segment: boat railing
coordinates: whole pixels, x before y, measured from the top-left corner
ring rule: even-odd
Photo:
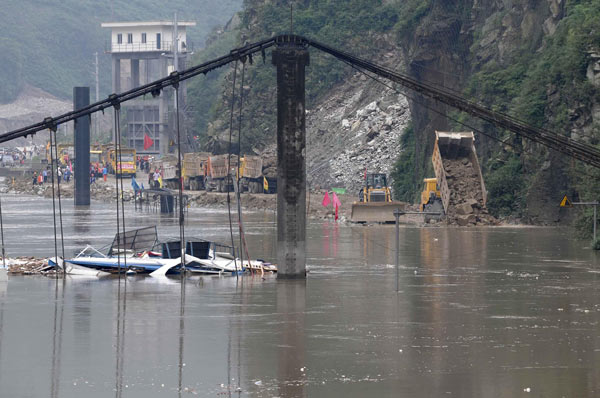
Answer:
[[[99,250],[88,244],[82,251],[77,254],[76,258],[79,257],[102,257],[107,258],[107,256],[103,253],[99,251]]]

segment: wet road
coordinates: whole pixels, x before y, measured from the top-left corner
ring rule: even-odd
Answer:
[[[597,255],[569,235],[569,231],[550,228],[401,228],[399,292],[395,293],[395,232],[393,226],[341,226],[326,222],[311,222],[307,233],[309,276],[306,282],[278,281],[274,278],[190,278],[183,284],[177,279],[159,281],[146,277],[101,280],[68,278],[65,282],[37,276],[12,276],[7,285],[0,285],[0,397],[163,397],[167,396],[304,397],[447,397],[592,397],[600,395],[599,274]],[[50,200],[17,198],[4,195],[2,199],[8,255],[53,255],[54,245]],[[88,243],[99,245],[109,243],[115,231],[115,209],[95,202],[91,209],[74,212],[70,202],[65,204],[64,227],[67,254]],[[226,242],[230,234],[226,212],[191,208],[185,234]],[[247,226],[251,256],[272,259],[275,254],[274,214],[248,213]],[[175,218],[136,213],[127,208],[127,228],[158,223],[161,238],[178,235]]]

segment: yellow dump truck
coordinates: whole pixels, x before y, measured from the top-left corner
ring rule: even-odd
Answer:
[[[235,155],[229,155],[226,154],[222,155],[216,155],[210,156],[207,163],[205,185],[206,191],[213,191],[222,192],[233,191],[233,180],[232,175],[235,175],[238,164],[238,157]]]
[[[380,223],[390,223],[395,222],[394,209],[404,210],[406,207],[406,203],[392,200],[391,190],[388,184],[386,175],[381,173],[366,174],[365,185],[359,192],[359,202],[354,202],[352,206],[351,221],[359,223],[375,222]]]
[[[195,153],[185,153],[183,159],[183,168],[184,188],[191,190],[201,190],[205,189],[205,183],[206,171],[208,160],[211,154],[207,152],[201,152]]]
[[[241,158],[239,163],[238,174],[240,181],[240,192],[244,192],[247,191],[251,193],[263,193],[263,175],[262,171],[263,165],[263,161],[261,157],[257,156],[246,155]]]
[[[452,176],[452,180],[459,180],[466,181],[468,179],[475,181],[468,194],[481,198],[482,206],[486,206],[487,193],[481,171],[474,145],[474,136],[473,132],[443,132],[435,131],[436,137],[433,152],[432,161],[436,177],[436,182],[439,189],[444,212],[448,215],[448,210],[451,203],[451,190],[449,187],[448,176]],[[459,173],[465,164],[469,164],[469,169],[475,175],[463,176]]]
[[[124,177],[136,177],[136,150],[132,148],[121,148],[121,155],[119,160],[118,155],[114,148],[108,148],[107,151],[107,156],[109,167],[108,172],[112,174],[121,175]]]
[[[56,150],[58,154],[58,163],[63,166],[68,165],[69,161],[74,161],[74,148],[73,144],[63,144],[65,143],[56,145]],[[46,161],[49,165],[54,155],[53,150],[50,145],[50,141],[48,141],[46,147]]]

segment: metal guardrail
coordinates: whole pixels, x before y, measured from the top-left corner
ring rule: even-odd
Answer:
[[[126,43],[117,43],[109,41],[105,41],[105,53],[117,53],[140,52],[172,52],[174,47],[174,42],[170,41],[159,41],[161,42],[154,41]],[[184,54],[193,51],[193,42],[180,42],[179,53]]]

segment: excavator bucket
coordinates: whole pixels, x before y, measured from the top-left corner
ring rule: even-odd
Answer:
[[[394,223],[395,221],[394,210],[398,209],[401,210],[405,210],[407,205],[405,202],[356,202],[352,204],[351,222],[358,223]]]

